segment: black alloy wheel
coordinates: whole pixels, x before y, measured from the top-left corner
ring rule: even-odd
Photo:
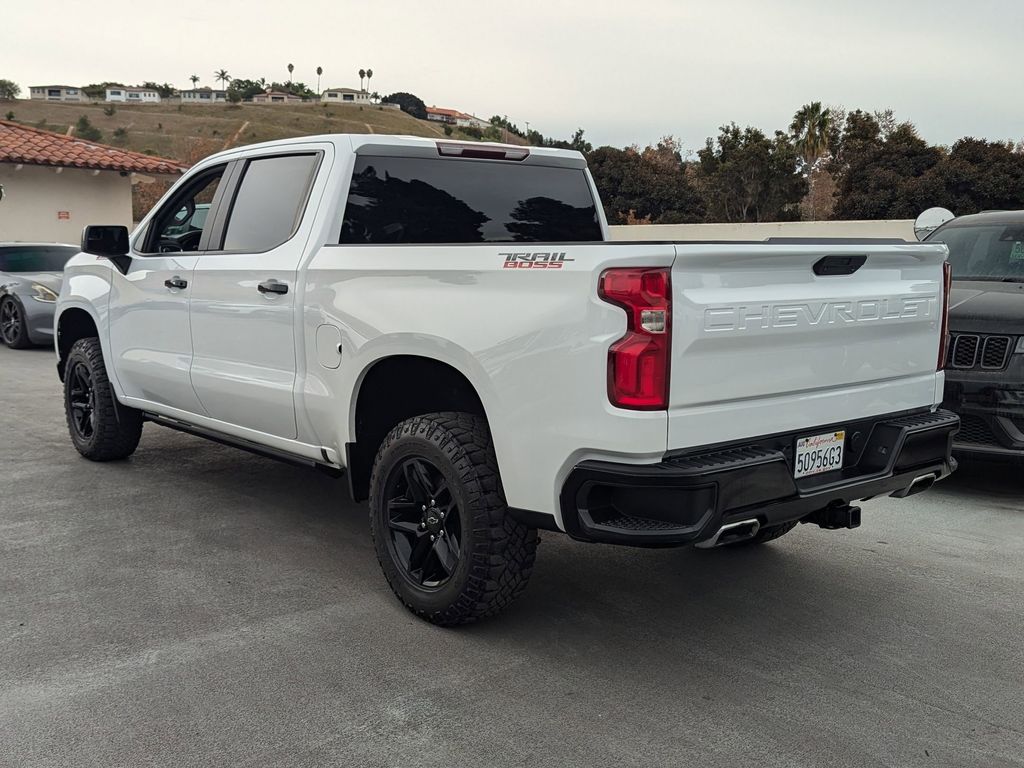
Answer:
[[[389,475],[385,487],[385,494],[389,535],[387,545],[406,578],[419,588],[436,589],[447,583],[457,569],[461,555],[461,516],[459,507],[442,472],[426,458],[414,455],[395,465]]]
[[[17,348],[24,346],[25,342],[24,335],[24,320],[22,310],[17,301],[12,298],[5,298],[0,305],[0,338],[8,347]]]
[[[82,440],[90,441],[95,431],[95,415],[96,395],[92,375],[85,362],[76,362],[67,375],[69,379],[67,391],[68,405],[71,426]]]

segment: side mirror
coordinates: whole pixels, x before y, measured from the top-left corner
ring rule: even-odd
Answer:
[[[914,231],[916,236],[919,241],[923,240],[935,230],[942,225],[955,218],[955,215],[950,211],[941,207],[933,207],[922,212],[915,221],[914,226]]]
[[[98,256],[111,257],[126,256],[129,252],[129,236],[127,228],[123,226],[107,225],[89,225],[84,228],[82,236],[81,248],[83,252]]]

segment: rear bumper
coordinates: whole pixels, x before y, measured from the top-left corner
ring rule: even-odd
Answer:
[[[907,495],[918,480],[923,487],[950,474],[957,466],[951,455],[953,436],[960,424],[956,414],[941,411],[894,415],[854,423],[819,427],[696,452],[668,456],[654,465],[630,465],[588,460],[574,467],[563,487],[560,499],[563,524],[573,539],[639,546],[673,546],[708,541],[723,525],[756,518],[762,527],[798,520],[824,509],[884,494]],[[846,454],[843,469],[795,481],[792,467],[795,439],[838,429],[847,430]]]

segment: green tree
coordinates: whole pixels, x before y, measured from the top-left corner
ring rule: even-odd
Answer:
[[[427,119],[426,107],[423,101],[418,97],[413,94],[405,92],[397,92],[384,97],[383,102],[397,104],[405,112],[413,116],[423,120]]]
[[[965,137],[954,143],[948,155],[926,177],[937,174],[941,179],[945,195],[941,202],[959,215],[975,213],[985,210],[1014,210],[1024,208],[1024,153],[1018,152],[1012,142],[1001,142]],[[925,178],[926,189],[932,189],[930,178]]]
[[[372,78],[373,74],[373,70],[368,68],[366,71],[366,90],[368,91],[370,86],[370,82]]]
[[[17,99],[21,92],[21,89],[19,85],[11,80],[7,79],[0,79],[0,100],[12,100]]]
[[[233,78],[227,90],[227,94],[230,99],[233,95],[237,96],[238,101],[246,100],[250,100],[254,95],[265,92],[266,85],[265,80],[253,80],[241,78]]]
[[[290,62],[287,66],[287,67],[289,78],[288,82],[290,83],[291,82],[294,69],[294,65]]]
[[[145,81],[141,86],[145,88],[157,91],[161,97],[165,99],[172,97],[175,93],[174,87],[168,83],[159,84],[152,81]]]
[[[86,115],[81,115],[78,120],[75,127],[75,135],[82,139],[89,141],[101,141],[103,138],[102,132],[91,124]]]
[[[742,129],[733,123],[721,128],[717,139],[708,138],[705,147],[699,151],[699,185],[705,199],[706,213],[711,221],[750,222],[793,220],[799,217],[799,202],[807,191],[807,182],[799,170],[800,157],[789,136],[779,131],[770,139],[760,130],[750,127]]]
[[[608,221],[614,224],[624,224],[633,222],[668,223],[681,223],[701,221],[703,217],[703,205],[689,178],[687,166],[683,161],[678,140],[666,136],[656,145],[641,150],[636,147],[621,149],[606,146],[595,149],[588,154],[588,164],[603,203]]]
[[[222,85],[227,86],[232,79],[226,69],[222,68],[214,73],[215,81],[222,83]]]
[[[360,88],[361,92],[364,89],[363,82],[366,76],[366,70],[361,68],[358,73],[360,80]]]
[[[198,75],[194,74],[189,77],[189,78],[192,83],[193,88],[195,88],[199,82],[200,81],[200,77]]]
[[[323,68],[319,65],[316,69],[317,79],[317,95],[319,96],[321,93],[321,86],[320,88],[321,81],[321,77],[323,72]]]
[[[795,146],[805,165],[811,168],[829,152],[832,134],[833,115],[830,109],[823,108],[821,102],[815,101],[803,106],[796,112],[790,127],[790,132]]]
[[[834,216],[840,219],[914,218],[923,210],[934,205],[948,205],[948,195],[942,173],[945,154],[942,149],[929,145],[919,137],[913,125],[907,122],[897,124],[886,137],[877,116],[858,110],[847,115],[839,151],[832,164],[837,186]]]

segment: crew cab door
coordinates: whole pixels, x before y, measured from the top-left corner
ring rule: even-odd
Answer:
[[[220,165],[203,171],[187,182],[161,206],[132,245],[130,265],[124,275],[114,271],[111,282],[109,337],[113,368],[126,396],[144,402],[137,405],[153,404],[190,413],[203,414],[203,408],[191,384],[192,340],[189,328],[189,310],[193,273],[200,252],[209,240],[209,219],[192,221],[197,205],[216,206],[220,201],[226,165]]]
[[[235,162],[224,205],[218,210],[211,237],[211,248],[202,254],[194,270],[190,310],[193,356],[190,380],[209,418],[282,438],[294,439],[297,433],[293,394],[297,374],[295,328],[296,278],[312,216],[306,210],[312,184],[323,163],[326,148],[311,148],[253,156]]]

